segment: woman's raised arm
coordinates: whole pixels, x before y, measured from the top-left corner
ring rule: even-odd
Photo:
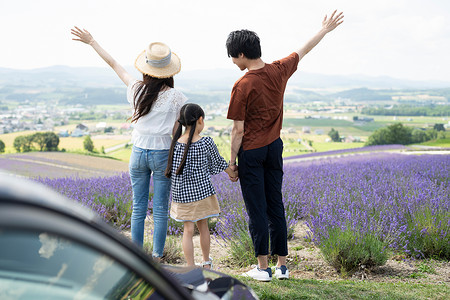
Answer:
[[[103,49],[93,37],[86,29],[81,29],[75,26],[71,31],[72,35],[76,36],[78,38],[72,38],[73,40],[82,42],[91,46],[99,55],[116,73],[119,77],[127,86],[134,81],[134,78],[105,50]]]

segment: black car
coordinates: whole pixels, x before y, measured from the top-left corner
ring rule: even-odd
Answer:
[[[93,212],[35,182],[0,174],[0,299],[132,299],[258,299],[252,290],[236,279],[224,274],[199,268],[184,268],[154,263],[151,257]]]

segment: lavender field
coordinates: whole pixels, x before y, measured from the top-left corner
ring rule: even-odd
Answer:
[[[422,258],[429,257],[450,260],[450,155],[405,155],[396,153],[375,152],[358,155],[301,162],[285,163],[283,192],[289,231],[292,237],[294,226],[300,221],[306,221],[309,229],[309,234],[306,238],[320,247],[338,247],[343,233],[348,233],[353,237],[352,246],[364,245],[374,239],[380,246],[381,252],[400,252],[412,257]],[[124,173],[119,176],[87,179],[65,178],[51,179],[42,177],[37,180],[96,211],[108,221],[120,228],[129,228],[131,211],[131,190],[128,173]],[[243,232],[247,233],[247,219],[238,183],[231,183],[224,173],[213,178],[222,211],[215,226],[215,236],[226,245],[238,242]],[[171,234],[179,234],[181,225],[172,222],[169,230]]]
[[[310,233],[308,238],[317,245],[324,245],[334,231],[351,232],[356,235],[355,244],[366,242],[365,237],[374,237],[388,250],[402,252],[419,258],[426,257],[440,257],[450,260],[450,155],[428,155],[414,156],[390,153],[370,153],[370,154],[298,163],[286,164],[283,188],[283,192],[289,229],[292,233],[294,225],[300,220],[306,220]],[[230,240],[237,236],[246,226],[246,216],[237,186],[228,182],[223,178],[216,178],[216,185],[223,201],[223,212],[217,226],[217,235],[225,240]]]

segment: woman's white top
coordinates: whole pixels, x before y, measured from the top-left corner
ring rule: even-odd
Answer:
[[[172,138],[172,133],[174,125],[179,115],[179,112],[181,108],[188,99],[179,91],[171,87],[170,89],[160,92],[149,113],[141,117],[133,124],[132,141],[134,146],[145,149],[159,150],[170,149]],[[136,80],[127,86],[127,99],[134,112],[134,97],[138,81]]]

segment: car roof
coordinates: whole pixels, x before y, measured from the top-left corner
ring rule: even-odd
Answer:
[[[0,202],[13,201],[16,203],[21,203],[34,206],[38,206],[49,209],[58,211],[65,214],[74,216],[88,222],[98,222],[102,219],[99,216],[89,209],[79,205],[53,190],[35,181],[18,176],[0,173]]]
[[[157,273],[170,282],[174,280],[165,273],[161,266],[153,262],[151,258],[139,247],[133,243],[116,229],[109,225],[95,212],[35,181],[28,179],[6,174],[0,172],[0,228],[9,228],[23,230],[33,230],[37,228],[75,240],[99,251],[107,251],[105,253],[136,272],[145,279]],[[189,295],[180,287],[172,291],[184,296],[183,299],[190,299]]]

